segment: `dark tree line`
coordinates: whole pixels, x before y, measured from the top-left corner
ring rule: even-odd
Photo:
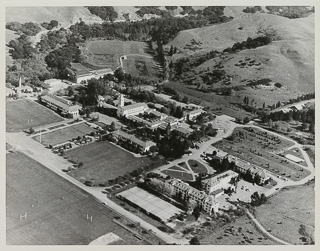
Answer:
[[[252,49],[269,44],[271,41],[271,39],[267,36],[261,36],[253,39],[249,37],[247,40],[240,43],[240,42],[235,43],[232,47],[229,47],[222,52],[229,52],[227,53],[235,52],[241,50],[248,49]]]
[[[118,14],[114,9],[112,6],[91,6],[86,8],[90,11],[90,13],[95,15],[99,17],[103,20],[110,21],[114,21],[117,17],[118,19]]]

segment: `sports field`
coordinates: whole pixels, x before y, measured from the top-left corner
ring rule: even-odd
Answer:
[[[63,120],[62,118],[49,109],[28,99],[22,99],[14,101],[6,102],[6,132],[15,132],[32,127],[36,127],[61,121]]]
[[[100,141],[69,150],[65,151],[65,155],[74,160],[79,162],[83,162],[83,167],[71,171],[69,174],[76,179],[82,182],[89,180],[93,181],[94,184],[100,184],[131,172],[146,165],[158,162],[160,160],[153,160],[148,157],[141,157],[139,158],[135,157],[130,153],[112,144],[107,141]]]
[[[133,188],[127,190],[120,193],[116,195],[119,195],[130,201],[136,205],[143,209],[147,212],[152,214],[158,217],[163,221],[165,222],[169,220],[172,216],[180,214],[183,211],[154,195],[142,189],[137,187],[133,187]]]
[[[142,77],[155,78],[160,77],[161,74],[159,70],[160,66],[156,66],[157,63],[156,63],[154,59],[148,56],[130,55],[125,58],[127,59],[123,59],[123,65],[125,72],[132,74],[132,76],[138,77]]]
[[[146,43],[142,42],[131,41],[123,42],[125,41],[105,40],[94,40],[87,43],[86,47],[82,48],[82,54],[84,55],[86,62],[94,66],[105,67],[109,68],[114,69],[120,65],[119,57],[123,55],[133,54],[142,55],[148,55],[147,52],[148,48]]]
[[[58,130],[44,134],[41,135],[41,143],[46,146],[49,145],[55,145],[63,143],[74,138],[76,138],[79,136],[81,137],[95,131],[97,131],[84,123],[81,123]],[[35,136],[37,137],[34,137],[35,140],[40,141],[40,136]]]
[[[294,181],[300,180],[309,175],[311,173],[302,167],[292,162],[290,162],[275,153],[286,149],[294,144],[290,141],[286,140],[254,128],[249,129],[250,131],[246,130],[243,128],[236,128],[230,138],[217,142],[214,146],[226,152],[256,165],[260,166],[273,173],[285,177]]]
[[[255,215],[259,222],[267,229],[271,229],[271,234],[281,239],[293,244],[302,244],[300,237],[303,236],[299,233],[300,225],[305,225],[310,234],[314,233],[315,223],[315,190],[314,192],[315,185],[313,181],[311,184],[286,189],[278,194],[268,199],[268,203],[256,208]]]
[[[126,242],[121,244],[144,244],[129,232],[113,222],[115,214],[98,202],[90,195],[75,186],[32,159],[21,153],[17,152],[7,154],[6,185],[6,241],[8,245],[72,245],[86,245],[97,238],[111,232],[118,236]],[[93,217],[92,223],[86,219],[86,213]],[[20,215],[27,213],[27,218],[20,221]]]

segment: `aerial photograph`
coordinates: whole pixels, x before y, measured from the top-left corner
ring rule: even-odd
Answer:
[[[315,6],[309,6],[22,6],[5,6],[5,114],[6,163],[5,178],[6,245],[274,245],[316,245],[315,226]]]

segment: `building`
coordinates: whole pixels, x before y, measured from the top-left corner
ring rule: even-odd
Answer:
[[[124,116],[126,117],[130,115],[135,115],[143,113],[147,110],[149,109],[146,103],[136,103],[131,105],[120,107],[118,107],[117,113],[118,117],[122,117]]]
[[[163,182],[168,184],[173,189],[174,195],[179,197],[185,200],[194,202],[198,205],[201,206],[202,210],[210,215],[214,212],[218,212],[219,206],[219,202],[215,200],[214,196],[208,195],[203,191],[199,191],[199,190],[180,180],[178,179],[172,178],[168,180],[164,180]]]
[[[284,157],[290,160],[300,164],[301,163],[305,160],[303,159],[302,159],[291,154],[288,154],[284,155]]]
[[[172,130],[180,136],[184,138],[188,138],[193,132],[193,130],[182,127],[177,127],[179,128],[174,128],[176,129]]]
[[[6,97],[8,97],[14,95],[15,95],[15,91],[14,91],[11,89],[7,87],[6,88]]]
[[[112,134],[116,139],[127,143],[136,148],[138,152],[144,153],[150,151],[150,149],[152,146],[156,146],[156,143],[155,143],[151,141],[144,141],[139,139],[133,135],[128,134],[122,131],[118,130],[119,131],[112,132]]]
[[[269,178],[270,180],[270,176],[268,176],[265,170],[265,169],[250,163],[246,161],[231,155],[228,155],[227,157],[229,161],[230,162],[234,162],[235,164],[235,171],[236,171],[242,174],[246,174],[250,175],[252,179],[253,179],[258,182],[257,183],[261,185],[265,183]]]
[[[81,108],[81,107],[77,105],[73,105],[71,101],[70,101],[54,95],[46,95],[44,96],[40,96],[40,98],[41,102],[45,104],[48,107],[60,113],[64,116],[68,117],[75,118],[79,117],[79,111]]]
[[[94,70],[82,69],[76,70],[75,76],[75,80],[77,84],[79,84],[83,81],[87,81],[94,78],[97,79],[98,79],[101,77],[102,77],[107,74],[113,74],[113,71],[109,68],[105,68],[107,69]]]
[[[186,111],[184,117],[185,120],[193,121],[194,120],[200,115],[205,112],[201,109],[195,109],[197,110]]]
[[[231,180],[238,177],[238,174],[235,172],[231,170],[228,170],[228,171],[221,173],[215,176],[204,179],[201,182],[201,186],[204,191],[208,194],[210,195],[214,195],[216,197],[221,195],[221,193],[216,191],[226,189],[233,186],[230,183]]]
[[[128,119],[134,122],[147,127],[148,128],[153,130],[159,127],[163,122],[160,120],[154,120],[150,121],[139,117],[135,115],[130,115],[126,117],[128,118],[126,119]]]

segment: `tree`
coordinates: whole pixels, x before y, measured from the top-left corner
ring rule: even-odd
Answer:
[[[192,213],[196,220],[196,222],[199,218],[201,214],[201,209],[199,205],[197,205],[194,209]]]
[[[193,237],[192,237],[189,242],[191,246],[192,245],[200,245],[200,243],[197,237],[197,236]]]
[[[182,102],[188,104],[188,97],[186,96],[184,96],[182,100]]]
[[[246,124],[250,122],[250,119],[247,117],[246,116],[243,120],[243,124],[244,122]]]
[[[114,121],[113,120],[110,126],[110,130],[112,131],[115,131],[116,130],[116,126]]]
[[[78,164],[78,168],[81,168],[83,166],[83,162],[79,162]]]

